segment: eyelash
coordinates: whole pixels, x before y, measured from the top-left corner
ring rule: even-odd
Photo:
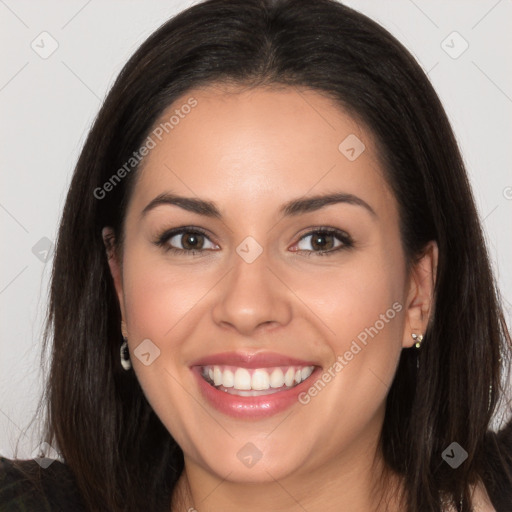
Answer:
[[[181,227],[165,231],[154,240],[154,244],[161,248],[166,252],[170,252],[177,255],[181,255],[185,254],[194,256],[210,249],[190,250],[182,249],[174,247],[168,245],[168,240],[177,235],[188,233],[186,234],[202,235],[209,239],[208,234],[200,228],[194,227]],[[330,235],[334,235],[342,244],[333,249],[321,251],[311,251],[299,250],[293,251],[302,254],[310,258],[313,254],[320,256],[328,256],[341,250],[346,250],[351,248],[355,245],[352,239],[346,232],[335,228],[325,227],[320,227],[308,232],[299,239],[299,242],[308,237],[315,234]]]

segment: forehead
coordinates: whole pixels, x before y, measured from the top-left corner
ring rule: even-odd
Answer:
[[[287,198],[328,191],[335,189],[359,195],[363,194],[377,202],[392,201],[393,197],[384,179],[371,132],[330,99],[314,91],[292,87],[243,89],[223,86],[211,86],[204,88],[190,90],[166,109],[149,134],[153,147],[145,158],[137,180],[134,197],[141,208],[159,192],[170,191],[189,196],[195,195],[246,208],[264,208],[274,202],[284,202]]]

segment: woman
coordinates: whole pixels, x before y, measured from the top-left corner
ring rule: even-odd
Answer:
[[[512,424],[494,434],[489,425],[503,393],[504,370],[510,367],[510,342],[463,163],[443,108],[421,68],[394,37],[366,17],[334,1],[268,0],[237,1],[211,0],[187,9],[157,30],[127,63],[106,99],[79,158],[64,210],[54,262],[48,335],[53,328],[52,368],[47,390],[48,412],[46,443],[57,448],[64,459],[41,471],[37,462],[4,461],[2,503],[93,510],[337,510],[398,512],[512,510]]]

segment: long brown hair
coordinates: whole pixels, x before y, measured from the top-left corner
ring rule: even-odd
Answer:
[[[58,449],[75,475],[85,502],[91,510],[127,511],[168,510],[171,494],[183,468],[183,452],[148,404],[133,371],[124,372],[119,364],[120,314],[101,235],[103,226],[111,226],[119,235],[115,242],[121,250],[124,218],[137,170],[138,164],[101,199],[97,192],[143,143],[158,117],[175,99],[195,87],[222,81],[249,87],[279,84],[291,87],[305,87],[327,95],[369,128],[378,142],[381,162],[399,205],[401,236],[408,261],[413,262],[430,240],[437,241],[439,252],[434,310],[420,352],[404,348],[388,398],[381,442],[386,464],[405,479],[406,493],[404,506],[408,512],[441,511],[441,493],[452,497],[458,510],[470,511],[470,485],[482,478],[497,508],[512,503],[512,423],[496,435],[489,426],[504,391],[502,370],[510,367],[511,344],[493,277],[475,204],[455,138],[439,99],[424,72],[403,46],[383,28],[360,13],[331,0],[210,0],[191,7],[165,23],[143,43],[122,70],[100,110],[78,160],[64,208],[55,253],[45,346],[51,351],[51,368],[44,400],[47,407],[46,441]],[[467,460],[455,470],[443,461],[441,454],[454,440],[469,454]]]

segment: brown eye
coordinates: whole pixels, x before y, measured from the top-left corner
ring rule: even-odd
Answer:
[[[311,243],[313,248],[320,250],[328,250],[334,248],[334,243],[335,237],[330,234],[326,234],[320,233],[312,236]]]
[[[208,250],[218,248],[209,238],[206,234],[201,232],[198,228],[176,228],[165,232],[159,236],[155,242],[155,244],[161,247],[166,251],[169,251],[178,254],[188,254],[193,255],[197,253],[205,252]]]
[[[186,250],[201,249],[205,239],[204,235],[195,233],[186,233],[181,235],[177,235],[178,237],[181,236],[181,242],[184,249]]]
[[[298,243],[296,251],[304,253],[308,255],[314,254],[321,255],[325,255],[337,252],[339,250],[345,249],[353,247],[353,241],[348,234],[340,230],[332,228],[322,228],[311,232],[301,238]]]

